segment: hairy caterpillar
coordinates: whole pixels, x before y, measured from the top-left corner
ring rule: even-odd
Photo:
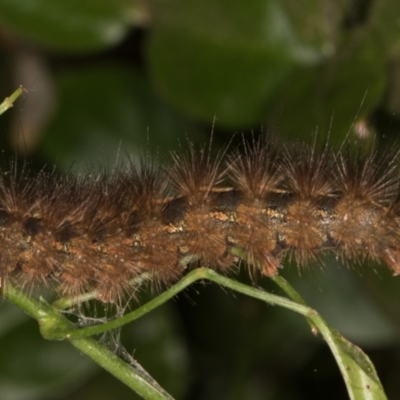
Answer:
[[[244,151],[222,152],[213,155],[207,148],[196,150],[191,146],[187,155],[174,154],[171,164],[161,168],[144,159],[137,166],[133,162],[110,173],[59,176],[43,171],[33,178],[23,171],[18,177],[14,169],[2,171],[0,185],[0,277],[3,285],[10,279],[24,286],[37,283],[56,284],[61,295],[73,296],[96,289],[102,302],[118,302],[133,291],[131,281],[150,272],[154,282],[170,283],[182,275],[188,263],[198,260],[211,268],[225,270],[239,258],[243,258],[251,269],[259,269],[266,277],[276,274],[284,256],[294,257],[300,267],[316,259],[325,251],[332,251],[342,258],[355,260],[362,258],[385,261],[394,274],[400,274],[400,204],[398,155],[386,156],[360,151],[341,150],[335,153],[327,145],[319,151],[315,145],[298,145],[295,150],[277,149],[265,140],[244,143]]]

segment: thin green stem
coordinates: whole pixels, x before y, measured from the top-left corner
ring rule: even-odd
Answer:
[[[274,295],[256,288],[250,287],[228,278],[224,277],[209,269],[205,268],[197,268],[191,272],[174,285],[152,300],[135,310],[119,318],[106,323],[90,327],[72,331],[67,333],[68,337],[85,337],[100,334],[110,330],[118,328],[137,319],[163,304],[187,287],[196,281],[204,279],[210,280],[236,291],[259,299],[272,304],[281,306],[292,310],[304,315],[308,316],[309,309],[301,304],[291,301],[286,298]]]
[[[291,285],[288,284],[283,278],[275,279],[279,285],[291,297],[300,302],[300,304],[287,299],[276,296],[231,280],[208,270],[205,272],[206,278],[231,289],[255,298],[290,309],[306,317],[308,321],[313,328],[314,333],[320,332],[329,347],[337,362],[346,385],[349,396],[351,400],[363,400],[367,399],[376,400],[387,400],[387,398],[375,369],[372,363],[369,359],[360,349],[349,342],[339,334],[336,330],[331,328],[317,312],[305,305],[304,301]]]
[[[2,114],[10,108],[13,107],[13,104],[23,92],[27,92],[26,91],[21,85],[18,89],[13,92],[10,96],[5,98],[4,100],[0,105],[0,115]]]
[[[212,281],[230,289],[265,302],[283,307],[305,316],[315,330],[321,333],[331,350],[339,366],[351,400],[364,400],[368,398],[376,400],[387,400],[386,396],[373,365],[367,356],[358,348],[346,340],[335,330],[328,326],[321,316],[314,310],[305,305],[304,301],[291,285],[282,278],[274,278],[278,285],[295,300],[271,294],[260,289],[248,286],[218,274],[214,271],[204,268],[198,268],[190,273],[169,289],[148,303],[123,317],[99,326],[83,329],[78,329],[69,321],[61,315],[58,310],[51,306],[30,298],[11,286],[6,286],[4,293],[7,298],[23,309],[30,315],[38,320],[42,334],[46,339],[55,340],[69,339],[73,345],[92,358],[100,365],[118,378],[146,399],[171,399],[171,397],[150,378],[139,372],[105,349],[92,339],[83,337],[105,332],[105,331],[119,327],[140,317],[164,303],[195,281],[206,279]]]
[[[306,305],[305,301],[301,296],[281,275],[277,274],[275,275],[270,277],[270,279],[282,289],[289,297],[291,299],[296,302],[300,304]],[[310,326],[313,333],[317,335],[318,331],[317,327],[311,318],[307,318],[307,320]]]
[[[103,333],[120,327],[141,317],[156,308],[168,301],[185,288],[198,280],[204,278],[203,269],[199,268],[191,272],[174,285],[155,298],[133,311],[119,318],[106,323],[73,331],[67,334],[71,337],[87,337]]]
[[[44,338],[50,340],[61,340],[65,338],[69,338],[70,343],[91,358],[97,363],[145,399],[154,400],[170,400],[173,398],[166,392],[153,380],[133,368],[117,356],[91,338],[77,338],[69,337],[67,333],[76,331],[75,326],[58,311],[51,306],[26,295],[8,283],[3,289],[4,296],[10,301],[25,311],[25,312],[38,321],[41,333]]]
[[[293,301],[284,297],[272,294],[260,289],[246,285],[221,275],[212,270],[204,269],[203,274],[205,279],[210,280],[235,291],[266,302],[270,304],[280,306],[289,309],[307,317],[312,315],[313,312],[306,306]]]
[[[302,297],[300,295],[281,275],[277,274],[277,275],[272,276],[269,278],[275,282],[292,300],[298,302],[298,303],[306,305],[306,303]]]
[[[281,275],[277,274],[269,277],[276,284],[288,295],[290,299],[300,304],[306,305],[306,303],[300,295]],[[243,249],[238,247],[234,247],[230,249],[230,254],[239,258],[247,262],[248,262],[248,253]],[[306,318],[309,324],[313,333],[317,334],[318,331],[315,325],[311,320],[312,319]],[[261,265],[257,262],[255,262],[255,267],[261,270]]]

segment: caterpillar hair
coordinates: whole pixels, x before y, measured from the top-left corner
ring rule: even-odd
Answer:
[[[63,176],[43,171],[34,177],[24,170],[17,174],[14,164],[0,170],[0,283],[5,286],[9,280],[22,287],[44,284],[57,287],[59,295],[76,296],[96,289],[102,302],[121,302],[125,297],[134,295],[133,281],[147,273],[154,283],[170,284],[181,277],[190,262],[197,260],[210,268],[225,271],[240,258],[246,261],[250,271],[260,270],[266,276],[277,274],[285,256],[294,258],[300,268],[320,258],[324,252],[331,251],[341,258],[357,262],[362,259],[383,260],[395,275],[400,274],[400,219],[399,154],[385,156],[344,146],[337,153],[325,145],[320,151],[316,145],[298,144],[295,149],[277,148],[265,139],[244,143],[243,149],[213,154],[208,148],[196,150],[192,145],[186,155],[174,154],[170,163],[162,168],[147,159],[105,172],[76,175],[72,173]]]

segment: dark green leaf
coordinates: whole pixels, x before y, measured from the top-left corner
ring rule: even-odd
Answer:
[[[274,0],[253,0],[247,3],[214,0],[185,2],[180,0],[167,2],[153,1],[155,26],[150,39],[148,52],[151,76],[158,90],[172,103],[184,111],[199,118],[209,121],[215,116],[220,124],[226,126],[244,126],[260,122],[267,101],[273,98],[275,91],[289,74],[300,65],[314,65],[330,54],[332,46],[331,37],[316,18],[309,19],[311,26],[306,35],[303,27],[300,36],[297,30],[298,24],[293,25],[284,5]],[[316,2],[311,2],[313,11],[321,11]]]
[[[55,160],[60,167],[67,168],[73,163],[78,167],[86,167],[90,162],[113,166],[118,156],[123,159],[129,154],[135,155],[142,154],[144,149],[148,149],[148,143],[155,143],[163,154],[177,145],[177,135],[184,139],[184,134],[189,131],[193,133],[195,129],[188,129],[189,123],[155,98],[143,76],[134,69],[104,66],[94,69],[83,70],[62,74],[57,80],[59,98],[58,111],[53,121],[44,134],[41,148],[48,158]]]
[[[75,0],[62,1],[58,0],[0,0],[0,21],[17,33],[17,34],[42,45],[60,50],[79,51],[95,50],[116,43],[124,36],[129,26],[130,18],[135,9],[135,3],[130,4],[121,0],[110,1],[106,0],[87,0],[83,1]]]

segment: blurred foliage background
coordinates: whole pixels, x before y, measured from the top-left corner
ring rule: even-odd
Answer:
[[[29,159],[33,168],[54,164],[61,171],[71,167],[82,170],[91,165],[109,165],[152,148],[163,157],[189,139],[196,143],[208,142],[213,128],[214,147],[227,143],[236,132],[233,143],[244,135],[272,133],[281,141],[310,140],[313,132],[339,146],[347,135],[373,142],[381,151],[400,144],[397,138],[400,127],[400,3],[396,0],[168,0],[0,0],[0,99],[22,84],[29,92],[0,121],[0,145],[5,153]],[[116,337],[102,339],[134,356],[175,398],[192,400],[237,399],[261,400],[347,399],[341,377],[327,346],[312,334],[303,319],[282,309],[268,307],[254,300],[230,293],[216,286],[197,284],[163,307],[122,330],[121,343]],[[329,322],[369,354],[391,399],[400,398],[400,282],[381,266],[365,265],[354,270],[340,265],[337,260],[327,258],[325,267],[316,266],[299,273],[295,265],[286,265],[282,273]],[[0,399],[12,400],[55,399],[135,399],[135,395],[67,344],[47,342],[40,337],[36,323],[3,301],[0,308]],[[277,292],[266,279],[255,283]],[[250,282],[244,271],[237,278]]]

